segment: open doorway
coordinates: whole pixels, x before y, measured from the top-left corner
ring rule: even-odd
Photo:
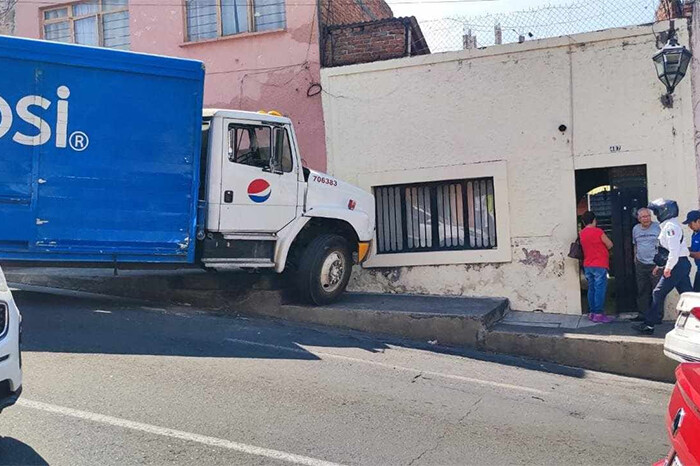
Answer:
[[[648,205],[646,165],[634,165],[580,170],[576,170],[575,175],[578,225],[580,230],[580,216],[587,210],[595,212],[599,227],[604,230],[615,245],[611,251],[608,289],[604,311],[610,315],[636,311],[636,288],[634,250],[632,240],[632,230],[637,221],[637,210]],[[580,273],[582,308],[584,313],[588,313],[587,292],[587,284],[582,272]]]

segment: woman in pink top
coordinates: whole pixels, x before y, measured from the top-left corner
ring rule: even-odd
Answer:
[[[609,250],[613,247],[613,243],[607,236],[603,230],[597,227],[597,221],[594,212],[587,211],[581,216],[584,227],[579,234],[584,258],[583,264],[588,286],[589,319],[594,322],[603,323],[609,323],[614,320],[604,314],[604,306],[606,295],[609,264]]]

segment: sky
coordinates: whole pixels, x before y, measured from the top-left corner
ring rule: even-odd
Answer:
[[[573,0],[474,0],[451,3],[428,3],[423,0],[389,0],[388,2],[394,12],[395,16],[416,16],[418,20],[424,20],[448,17],[453,15],[460,16],[481,16],[487,14],[501,13],[531,9],[551,5],[570,4]],[[613,4],[619,0],[608,0]]]
[[[499,23],[502,27],[502,43],[516,42],[521,34],[528,40],[593,31],[609,28],[647,23],[652,21],[658,0],[387,0],[396,16],[415,16],[432,51],[437,52],[462,49],[462,35],[469,31],[477,36],[477,46],[488,46],[494,43],[494,24]],[[494,18],[487,15],[500,15]]]

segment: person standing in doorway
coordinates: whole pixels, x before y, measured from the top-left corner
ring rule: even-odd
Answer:
[[[661,323],[663,319],[665,298],[675,287],[680,294],[692,290],[689,276],[691,268],[689,257],[689,251],[683,240],[683,231],[678,219],[679,210],[676,201],[660,199],[652,202],[649,207],[661,223],[660,228],[659,245],[657,254],[655,258],[655,263],[658,267],[663,269],[663,273],[657,285],[652,293],[652,304],[645,315],[644,322],[634,325],[634,329],[643,334],[654,334],[654,326]]]
[[[580,233],[580,240],[583,251],[583,266],[588,285],[588,291],[589,319],[594,322],[601,323],[608,323],[614,320],[604,314],[604,309],[607,287],[609,264],[609,251],[614,245],[602,229],[598,228],[595,213],[586,210],[581,217],[584,227]]]
[[[652,296],[652,292],[658,282],[659,276],[653,274],[655,267],[654,260],[657,250],[658,237],[661,231],[658,223],[652,221],[652,212],[647,208],[642,208],[637,211],[638,224],[634,226],[632,233],[635,256],[635,270],[637,290],[637,306],[638,316],[631,320],[639,322],[644,321],[644,316],[651,303]]]
[[[695,263],[697,268],[693,284],[693,292],[700,292],[700,211],[696,210],[693,210],[687,213],[686,220],[682,223],[689,226],[693,233],[691,238],[690,257],[695,260]]]

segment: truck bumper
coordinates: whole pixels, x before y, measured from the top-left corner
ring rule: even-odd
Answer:
[[[700,342],[696,341],[696,335],[694,332],[690,337],[680,334],[675,328],[665,335],[664,349],[664,354],[670,358],[680,362],[700,362]]]

